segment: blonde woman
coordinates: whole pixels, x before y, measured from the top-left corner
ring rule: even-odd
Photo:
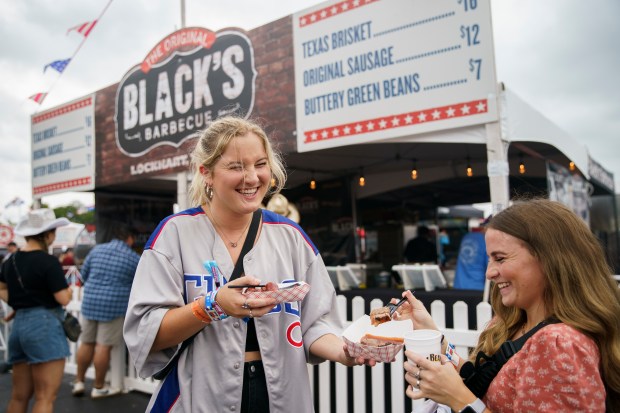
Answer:
[[[200,136],[192,155],[194,176],[191,188],[192,199],[196,207],[164,219],[148,241],[138,267],[132,289],[124,330],[125,339],[140,376],[152,376],[169,363],[183,341],[197,333],[192,342],[181,354],[176,365],[161,382],[149,403],[148,411],[186,412],[314,412],[306,364],[330,360],[351,366],[365,362],[348,356],[341,340],[342,322],[336,312],[336,295],[320,254],[303,230],[295,222],[273,212],[259,209],[266,193],[279,191],[285,183],[285,171],[266,134],[256,123],[235,117],[226,117],[215,121]],[[312,286],[303,300],[278,304],[271,298],[246,299],[239,288],[229,288],[243,284],[257,285],[261,282],[305,281]],[[216,261],[225,279],[229,279],[237,263],[254,216],[260,219],[257,234],[249,240],[251,248],[242,260],[244,275],[226,284],[207,274],[203,264],[206,260]],[[205,309],[212,315],[205,319]]]

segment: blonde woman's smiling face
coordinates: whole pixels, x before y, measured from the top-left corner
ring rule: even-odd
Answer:
[[[261,139],[252,132],[244,136],[235,137],[230,142],[215,165],[212,172],[207,180],[212,184],[214,196],[212,202],[214,208],[236,214],[245,214],[250,213],[259,208],[264,197],[269,187],[271,179],[271,173],[266,152]]]
[[[497,284],[502,298],[502,303],[506,306],[514,306],[527,311],[544,307],[543,295],[545,286],[545,278],[539,261],[532,255],[522,240],[503,232],[490,228],[485,233],[486,246],[489,262],[486,274],[486,278]]]

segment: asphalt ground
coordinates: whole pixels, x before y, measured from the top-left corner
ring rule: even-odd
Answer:
[[[149,394],[134,391],[113,396],[94,400],[89,397],[92,386],[92,381],[87,380],[85,396],[79,397],[74,397],[71,392],[74,376],[65,374],[54,407],[54,413],[108,413],[112,412],[117,413],[144,413],[150,398]],[[0,412],[6,412],[7,405],[10,398],[12,386],[12,376],[10,372],[0,373]]]

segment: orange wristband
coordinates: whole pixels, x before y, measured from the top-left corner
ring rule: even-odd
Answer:
[[[200,305],[199,303],[199,299],[197,299],[192,302],[191,307],[193,315],[197,318],[202,322],[206,324],[210,324],[212,320],[208,316],[204,311]]]

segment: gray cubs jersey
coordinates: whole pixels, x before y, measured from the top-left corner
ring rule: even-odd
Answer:
[[[318,251],[301,228],[296,223],[272,212],[262,210],[263,222],[259,239],[243,259],[245,274],[255,276],[263,282],[304,281],[312,286],[302,302],[281,303],[263,317],[255,318],[256,330],[268,388],[271,412],[314,412],[306,362],[317,363],[324,361],[308,353],[311,343],[325,334],[341,335],[343,326],[336,310],[336,294]],[[234,266],[226,247],[202,209],[198,207],[170,216],[161,222],[148,241],[138,266],[130,297],[124,328],[124,338],[139,375],[146,378],[159,371],[172,359],[179,346],[151,353],[151,348],[165,313],[171,308],[183,306],[214,287],[214,281],[202,265],[207,260],[215,260],[227,279],[232,273]],[[206,326],[179,358],[179,363],[158,386],[148,406],[148,412],[234,412],[240,410],[247,320],[230,317]]]

